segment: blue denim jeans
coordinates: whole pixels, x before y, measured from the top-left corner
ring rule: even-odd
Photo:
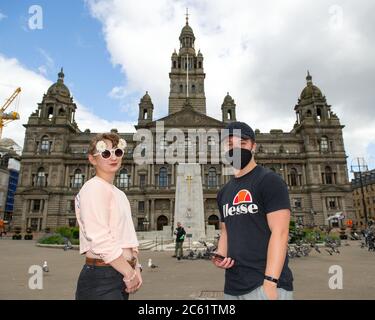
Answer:
[[[128,300],[129,294],[125,292],[126,286],[123,280],[123,275],[110,266],[94,266],[85,264],[80,273],[77,285],[76,296],[76,300]]]
[[[248,293],[243,295],[236,296],[225,294],[224,295],[224,299],[227,300],[268,300],[268,297],[267,297],[265,292],[264,291],[263,286],[259,286],[259,287]],[[284,289],[280,288],[277,288],[278,294],[278,300],[293,300],[293,291],[288,291]]]

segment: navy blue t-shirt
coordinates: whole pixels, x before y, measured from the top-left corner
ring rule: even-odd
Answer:
[[[258,165],[250,172],[239,178],[234,177],[218,192],[217,201],[221,217],[221,221],[225,223],[228,239],[228,249],[227,256],[235,260],[234,266],[225,272],[225,284],[224,293],[231,295],[242,295],[250,292],[263,284],[267,260],[268,245],[271,234],[268,224],[266,214],[283,209],[290,209],[290,203],[287,186],[282,178],[270,170]],[[288,258],[287,256],[279,280],[278,287],[289,291],[293,291],[293,278],[292,273],[288,266]]]

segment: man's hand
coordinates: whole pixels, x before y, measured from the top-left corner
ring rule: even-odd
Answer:
[[[212,261],[216,267],[224,269],[227,269],[232,268],[234,264],[234,260],[232,258],[228,257],[226,257],[222,260],[218,258],[213,257],[212,260]]]
[[[277,284],[273,282],[266,280],[264,280],[263,284],[263,288],[264,292],[269,300],[276,300],[278,299],[278,295]]]

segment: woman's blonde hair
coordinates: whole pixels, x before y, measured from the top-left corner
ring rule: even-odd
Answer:
[[[112,142],[112,148],[114,148],[118,145],[120,137],[118,134],[114,133],[100,133],[102,134],[98,134],[93,138],[92,139],[89,145],[88,152],[88,154],[94,155],[93,154],[97,153],[96,146],[97,142],[103,140],[108,140]]]

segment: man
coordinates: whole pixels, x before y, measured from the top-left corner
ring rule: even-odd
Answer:
[[[175,255],[172,257],[177,257],[178,261],[179,260],[182,258],[183,254],[183,244],[185,237],[186,233],[180,222],[177,222],[177,227],[174,233],[176,236]]]
[[[246,124],[242,122],[233,122],[226,127],[228,134],[224,138],[226,158],[233,168],[235,176],[218,192],[217,201],[221,217],[221,235],[218,245],[217,253],[225,258],[213,258],[213,262],[217,267],[226,269],[224,295],[226,299],[254,299],[259,300],[272,299],[289,300],[293,299],[293,278],[292,273],[288,266],[287,250],[290,216],[290,203],[287,187],[284,181],[274,172],[256,164],[253,156],[256,148],[254,131]]]
[[[3,219],[1,217],[0,220],[0,237],[2,237],[3,233],[6,234],[5,229],[5,224]]]

